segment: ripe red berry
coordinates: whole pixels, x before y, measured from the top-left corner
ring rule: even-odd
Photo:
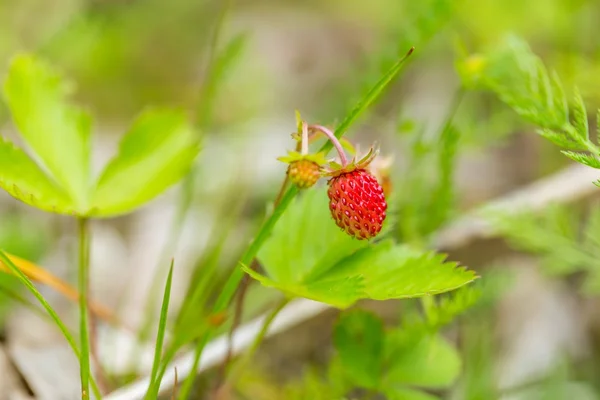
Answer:
[[[320,170],[320,166],[314,161],[307,159],[300,159],[291,163],[288,168],[287,173],[291,182],[298,186],[301,190],[302,189],[311,187],[317,182],[321,175]]]
[[[364,169],[356,169],[352,171],[342,173],[330,179],[328,193],[331,214],[336,224],[348,234],[359,239],[368,239],[376,236],[381,230],[382,224],[386,217],[387,206],[381,185],[377,182],[376,178]]]

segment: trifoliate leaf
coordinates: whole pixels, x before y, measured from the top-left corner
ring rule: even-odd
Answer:
[[[375,315],[369,312],[360,310],[355,310],[342,315],[335,327],[333,337],[333,341],[340,358],[345,374],[357,386],[373,389],[378,389],[382,376],[384,349],[384,329],[382,321]]]
[[[65,214],[70,214],[75,212],[75,206],[70,200],[68,195],[40,169],[36,163],[22,150],[0,137],[0,186],[11,195],[27,204],[46,211],[55,212]]]
[[[401,385],[408,385],[432,388],[444,388],[450,386],[457,378],[461,369],[461,360],[457,350],[439,335],[413,335],[410,331],[401,330],[388,333],[386,345],[386,358],[390,366],[385,378],[386,386]]]
[[[25,141],[50,173],[56,182],[68,195],[78,212],[84,213],[89,207],[90,151],[91,118],[67,102],[68,86],[55,71],[32,55],[20,55],[13,59],[4,86],[4,95],[15,123]],[[30,186],[36,182],[29,182]]]
[[[183,112],[167,110],[151,110],[143,113],[135,120],[129,131],[122,139],[118,153],[109,163],[100,177],[92,202],[92,215],[99,217],[113,216],[131,211],[149,201],[178,181],[189,171],[199,150],[196,137]]]

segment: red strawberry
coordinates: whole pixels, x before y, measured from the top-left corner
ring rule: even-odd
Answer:
[[[330,200],[329,206],[333,218],[338,226],[350,235],[359,239],[368,239],[376,236],[381,230],[382,224],[386,217],[387,206],[381,185],[377,182],[376,178],[364,169],[357,169],[347,172],[343,172],[329,180],[328,196]]]

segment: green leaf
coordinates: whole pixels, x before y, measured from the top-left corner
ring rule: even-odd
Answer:
[[[22,150],[0,137],[0,186],[12,196],[22,201],[27,204],[46,211],[70,214],[75,212],[75,206],[70,200],[68,195],[49,178],[27,154]]]
[[[577,89],[576,89],[574,102],[573,107],[573,125],[576,131],[580,137],[587,140],[589,133],[589,128],[588,124],[586,108],[580,93]]]
[[[559,147],[576,150],[586,150],[585,146],[572,140],[563,133],[561,133],[548,129],[538,129],[537,133]]]
[[[457,350],[439,335],[416,335],[409,331],[401,330],[388,333],[386,347],[386,358],[390,366],[385,378],[387,385],[411,385],[432,388],[445,388],[451,385],[457,378],[461,369],[461,360]]]
[[[19,55],[12,60],[4,87],[4,95],[15,123],[25,141],[54,178],[60,187],[64,189],[79,213],[84,213],[89,205],[90,173],[90,144],[91,122],[90,117],[67,102],[68,86],[55,71],[32,55]],[[33,185],[37,182],[29,182]]]
[[[424,302],[425,312],[427,319],[427,324],[431,329],[438,330],[443,326],[450,323],[458,316],[476,304],[482,295],[482,289],[475,284],[463,287],[447,295],[441,296],[436,296],[436,298],[431,298],[432,302]]]
[[[445,256],[431,251],[423,252],[407,245],[394,245],[390,240],[362,250],[354,255],[343,260],[324,274],[316,278],[320,280],[327,280],[338,279],[343,276],[361,275],[364,279],[364,298],[379,300],[420,297],[454,290],[476,279],[475,273],[462,267],[457,267],[457,263],[451,262],[445,262]]]
[[[184,113],[170,110],[151,110],[143,113],[135,120],[132,126],[121,142],[119,152],[110,162],[100,177],[93,199],[91,214],[98,217],[108,217],[129,212],[149,201],[177,182],[189,171],[198,152],[199,148],[195,134],[187,121]]]
[[[307,284],[298,284],[283,282],[277,282],[243,265],[242,270],[264,286],[275,288],[292,297],[301,297],[325,303],[342,309],[350,306],[363,296],[364,292],[364,287],[363,278],[359,276],[342,277],[335,279],[326,279]]]
[[[375,315],[369,312],[360,310],[356,310],[343,314],[334,329],[333,338],[334,345],[340,357],[343,368],[348,377],[357,386],[372,389],[377,389],[382,376],[382,371],[384,351],[384,329],[382,321]]]
[[[588,166],[593,168],[600,169],[600,160],[596,157],[590,154],[571,152],[573,151],[561,151],[564,155],[573,160],[584,165]]]
[[[384,391],[387,400],[439,400],[439,397],[426,393],[421,391],[403,388],[389,388]]]
[[[155,349],[154,358],[148,391],[147,398],[157,398],[159,389],[160,382],[157,382],[157,375],[160,364],[164,339],[166,331],[167,317],[170,298],[174,261],[172,259],[164,291],[157,336],[155,344]]]

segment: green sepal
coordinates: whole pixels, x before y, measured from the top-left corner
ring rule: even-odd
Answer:
[[[323,152],[318,152],[320,153],[302,155],[302,154],[296,151],[289,151],[287,156],[277,158],[277,160],[290,164],[297,161],[306,160],[311,161],[315,163],[320,166],[327,164],[327,161]]]
[[[370,148],[368,153],[364,156],[357,162],[355,157],[344,167],[338,163],[333,161],[328,163],[330,170],[323,173],[324,176],[338,176],[344,173],[351,172],[358,169],[365,169],[374,159],[379,153],[379,147],[375,145]]]

